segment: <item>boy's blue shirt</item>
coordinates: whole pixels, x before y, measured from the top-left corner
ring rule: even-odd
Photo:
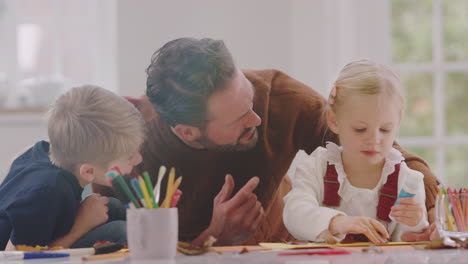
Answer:
[[[41,140],[14,161],[8,174],[0,186],[0,250],[4,249],[8,240],[11,239],[14,245],[38,245],[45,246],[54,240],[69,233],[74,223],[75,217],[81,201],[81,194],[83,190],[75,176],[69,172],[52,164],[49,158],[49,143]]]

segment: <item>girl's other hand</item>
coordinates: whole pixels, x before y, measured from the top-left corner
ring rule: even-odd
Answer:
[[[372,242],[377,244],[386,243],[389,235],[385,227],[378,221],[372,218],[363,216],[353,216],[337,215],[330,220],[329,228],[330,232],[335,236],[346,234],[363,234]]]

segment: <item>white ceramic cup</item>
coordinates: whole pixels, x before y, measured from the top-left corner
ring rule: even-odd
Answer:
[[[175,257],[177,248],[178,236],[178,213],[177,208],[163,208],[153,209],[140,208],[136,209],[127,209],[127,231],[128,245],[130,252],[131,259],[170,259]]]

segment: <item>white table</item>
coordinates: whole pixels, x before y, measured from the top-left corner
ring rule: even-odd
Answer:
[[[30,260],[18,261],[0,262],[0,263],[17,264],[46,264],[44,263],[71,264],[91,263],[100,264],[169,264],[192,263],[208,264],[215,263],[229,264],[252,263],[277,264],[283,263],[288,264],[349,264],[354,263],[371,264],[380,263],[385,264],[428,263],[440,264],[441,263],[453,264],[462,263],[468,263],[468,250],[416,250],[414,251],[389,251],[381,254],[369,253],[353,253],[349,255],[319,256],[277,256],[278,251],[252,252],[245,254],[239,254],[235,252],[225,253],[221,255],[215,253],[199,256],[188,256],[178,255],[174,260],[133,260],[129,257],[125,258],[83,262],[80,257],[71,258]]]

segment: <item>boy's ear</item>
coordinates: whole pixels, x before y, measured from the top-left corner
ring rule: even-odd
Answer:
[[[95,179],[96,167],[91,164],[87,163],[84,163],[80,165],[79,170],[79,178],[87,183],[91,183]]]
[[[201,132],[199,128],[193,126],[181,124],[177,124],[173,129],[174,133],[184,141],[187,142],[193,142],[199,139],[201,135]]]
[[[339,134],[339,129],[337,124],[336,115],[334,111],[330,109],[329,108],[326,112],[326,116],[327,124],[331,131],[336,134]]]

